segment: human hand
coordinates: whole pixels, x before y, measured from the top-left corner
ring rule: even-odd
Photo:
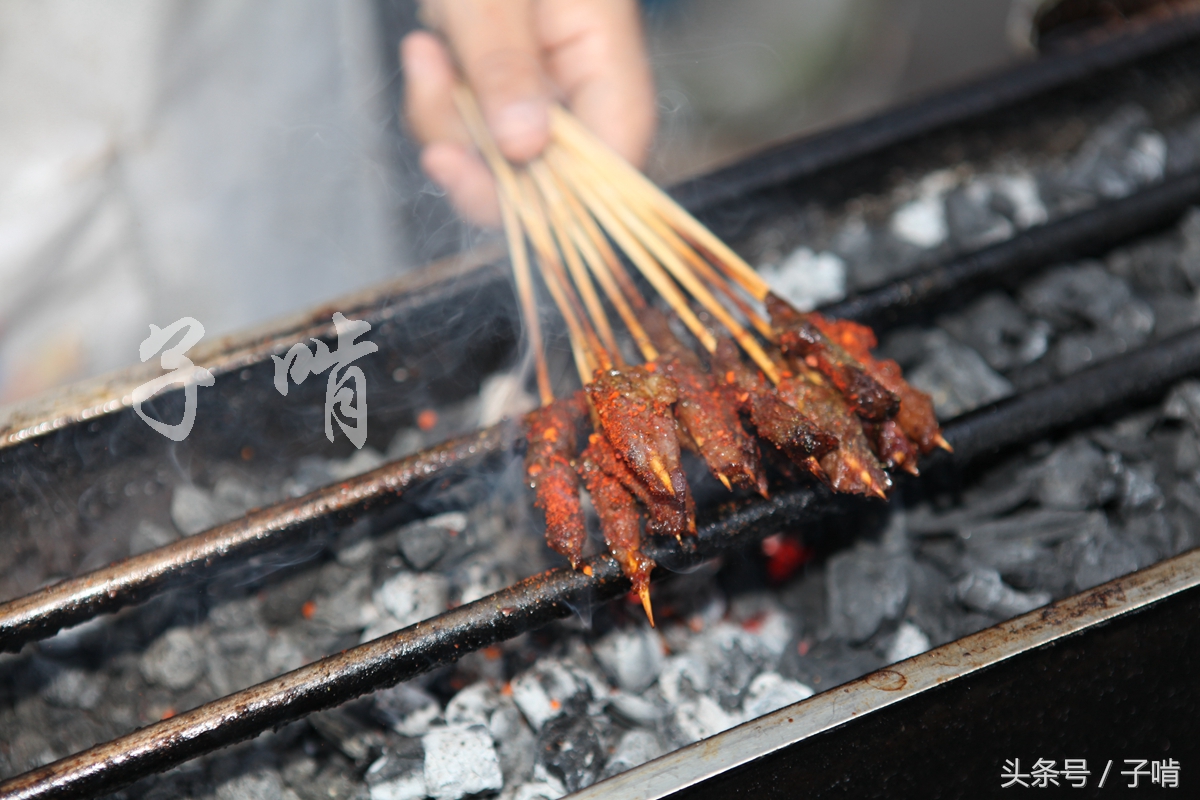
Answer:
[[[406,112],[412,131],[422,144],[421,166],[466,217],[476,224],[498,226],[500,218],[496,189],[491,173],[477,153],[452,98],[459,66],[479,101],[485,120],[502,153],[513,162],[525,162],[539,156],[549,141],[549,103],[561,102],[598,136],[631,162],[640,166],[652,140],[656,121],[653,86],[635,0],[422,0],[425,19],[446,38],[422,30],[407,35],[400,46],[406,92]]]

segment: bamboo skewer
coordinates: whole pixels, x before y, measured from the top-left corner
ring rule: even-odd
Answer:
[[[578,174],[577,164],[566,158],[562,152],[551,146],[547,151],[545,157],[548,163],[602,225],[671,307],[706,350],[711,353],[716,347],[716,340],[688,305],[687,301],[669,276],[637,239],[599,197],[592,186]]]
[[[775,365],[758,343],[713,295],[669,246],[653,232],[643,219],[632,209],[622,203],[618,193],[596,173],[590,163],[581,161],[572,166],[578,179],[583,179],[581,173],[591,173],[591,182],[600,202],[606,204],[610,213],[615,214],[628,229],[690,294],[729,331],[732,336],[772,382],[777,384],[781,378]],[[710,353],[716,349],[716,342],[706,330],[707,339],[696,336]],[[556,161],[561,163],[564,159],[560,157]]]
[[[652,198],[660,213],[697,245],[711,255],[714,261],[729,277],[740,285],[756,300],[763,301],[770,292],[770,288],[754,269],[657,186],[598,140],[576,120],[559,107],[553,106],[551,110],[551,128],[554,139],[574,150],[585,160],[599,159],[615,173],[639,185],[648,197]]]
[[[641,324],[613,274],[610,263],[595,246],[594,239],[585,232],[578,215],[583,212],[574,197],[559,186],[556,176],[541,161],[530,164],[530,173],[541,190],[548,208],[559,210],[559,221],[578,250],[588,268],[617,312],[646,361],[654,361],[659,354]]]

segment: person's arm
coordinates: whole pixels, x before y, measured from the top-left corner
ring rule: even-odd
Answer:
[[[407,35],[402,43],[402,60],[406,83],[406,111],[411,129],[422,144],[421,166],[467,218],[478,224],[499,225],[496,190],[489,171],[474,150],[451,97],[458,64],[479,100],[486,120],[502,152],[512,161],[525,162],[539,155],[549,141],[548,103],[561,101],[606,142],[635,164],[642,164],[652,140],[656,120],[653,84],[644,46],[637,3],[633,0],[426,0],[421,4],[427,20],[442,36],[422,31]]]

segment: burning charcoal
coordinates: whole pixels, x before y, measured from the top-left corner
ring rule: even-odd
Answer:
[[[507,789],[498,796],[497,800],[558,800],[566,795],[567,791],[561,782],[541,769],[541,773],[535,780]]]
[[[1052,365],[1059,376],[1067,376],[1109,359],[1126,351],[1129,347],[1125,340],[1107,331],[1091,331],[1080,333],[1069,333],[1061,337],[1052,348],[1046,363]]]
[[[421,740],[424,751],[424,778],[428,795],[439,800],[456,800],[467,795],[488,791],[497,791],[503,787],[503,778],[493,740],[487,728],[481,725],[438,728],[430,731]]]
[[[1157,471],[1153,461],[1133,464],[1125,464],[1119,475],[1119,486],[1118,495],[1122,512],[1127,513],[1137,510],[1162,508],[1163,494],[1155,480]]]
[[[668,658],[659,676],[659,686],[663,696],[669,704],[676,705],[687,699],[693,699],[709,689],[711,678],[710,670],[705,660],[689,653]]]
[[[211,636],[205,643],[208,680],[219,693],[226,694],[253,685],[274,676],[268,658],[268,649],[273,636],[252,613],[252,607],[242,602],[228,602],[210,612]]]
[[[1135,297],[1127,282],[1107,272],[1100,264],[1089,262],[1078,265],[1060,267],[1049,272],[1024,287],[1021,293],[1021,304],[1029,313],[1047,320],[1061,330],[1068,330],[1082,322],[1112,335],[1122,342],[1126,350],[1144,343],[1154,328],[1154,313],[1145,302]]]
[[[496,743],[497,753],[506,786],[513,785],[527,779],[533,771],[536,753],[536,739],[519,710],[510,703],[495,710],[491,715],[488,727]]]
[[[1186,380],[1173,387],[1163,405],[1163,415],[1165,419],[1185,422],[1195,433],[1200,433],[1200,381],[1194,380]]]
[[[676,747],[681,747],[722,732],[742,723],[741,713],[731,713],[707,695],[701,695],[693,700],[685,700],[678,704],[668,725],[668,731]]]
[[[970,523],[959,528],[959,535],[972,546],[978,543],[1001,540],[1008,541],[1026,541],[1038,544],[1051,545],[1079,535],[1094,535],[1104,532],[1107,528],[1106,516],[1101,512],[1089,512],[1040,509],[1022,512],[1001,519]]]
[[[877,669],[883,665],[878,655],[870,651],[850,647],[843,641],[834,639],[807,644],[803,641],[798,648],[791,650],[781,665],[780,673],[819,692],[862,676]]]
[[[422,621],[445,611],[447,606],[449,586],[445,576],[434,573],[420,573],[402,572],[388,579],[375,592],[373,597],[376,607],[385,612],[385,616],[373,624],[364,635],[364,639],[368,640]]]
[[[851,642],[863,642],[872,636],[884,622],[898,619],[904,610],[909,591],[907,571],[904,561],[876,546],[861,544],[853,550],[839,553],[828,561],[827,578],[828,606],[831,629],[834,634]]]
[[[1048,603],[1051,599],[1049,594],[1041,592],[1029,593],[1022,593],[1005,584],[996,570],[985,568],[975,568],[954,585],[955,597],[967,607],[998,618],[1005,619],[1023,614]]]
[[[571,715],[550,720],[540,732],[537,745],[538,761],[548,773],[559,780],[570,793],[593,784],[599,776],[604,764],[604,750],[599,737],[588,717]]]
[[[512,681],[513,699],[535,731],[540,731],[546,722],[567,712],[582,710],[592,698],[591,689],[586,679],[562,661],[552,659],[541,662]]]
[[[424,753],[419,742],[414,741],[398,751],[389,750],[372,764],[365,774],[364,779],[369,791],[370,800],[419,800],[428,796],[424,772]]]
[[[814,694],[811,688],[798,682],[787,679],[776,672],[770,671],[759,674],[750,684],[743,707],[743,717],[748,720],[757,718],[806,699]]]
[[[656,758],[665,752],[664,746],[655,733],[645,730],[630,730],[623,735],[608,760],[601,777],[607,778],[619,774]]]
[[[327,629],[339,633],[346,633],[360,631],[378,620],[379,612],[370,600],[371,590],[371,576],[362,572],[351,576],[339,587],[334,588],[330,594],[317,596],[313,600],[312,620]]]
[[[800,311],[810,311],[821,305],[838,301],[844,298],[846,293],[846,263],[832,252],[815,253],[807,247],[802,246],[795,250],[777,265],[763,265],[758,272],[774,293],[785,299]]]
[[[425,734],[433,723],[440,720],[442,715],[441,708],[436,699],[419,687],[406,683],[402,683],[376,692],[371,697],[375,716],[395,731],[404,736],[415,737]]]
[[[461,534],[467,527],[467,516],[460,512],[449,512],[429,519],[415,522],[401,528],[396,534],[400,552],[406,561],[413,569],[421,571],[432,568],[447,551],[451,540]]]
[[[1141,565],[1139,555],[1145,551],[1109,532],[1102,535],[1087,537],[1072,543],[1067,557],[1074,562],[1074,581],[1076,590],[1082,591],[1137,570]]]
[[[611,708],[618,716],[631,723],[646,727],[653,727],[665,717],[668,711],[664,706],[651,700],[647,699],[645,695],[632,695],[617,691],[610,694],[608,699]]]
[[[1008,295],[1000,292],[989,292],[959,313],[939,319],[938,324],[961,342],[979,353],[992,369],[1002,372],[1034,362],[1046,353],[1052,328],[1043,320],[1031,320]]]
[[[282,778],[275,769],[260,767],[253,771],[237,775],[225,781],[218,786],[215,794],[216,800],[285,800],[284,785]]]
[[[1178,296],[1188,294],[1191,287],[1187,276],[1180,264],[1180,252],[1183,244],[1177,234],[1173,233],[1168,235],[1152,237],[1131,243],[1111,251],[1104,259],[1106,270],[1126,282],[1141,295],[1160,294],[1167,296]]]
[[[1174,538],[1170,522],[1163,513],[1156,511],[1134,516],[1126,520],[1121,532],[1121,537],[1142,551],[1138,559],[1140,565],[1144,566],[1175,554],[1173,542]]]
[[[103,697],[105,690],[105,675],[76,667],[57,664],[47,660],[37,659],[34,663],[44,682],[40,693],[48,704],[62,708],[94,709]]]
[[[1144,185],[1160,180],[1165,172],[1167,156],[1167,143],[1165,138],[1152,128],[1149,115],[1140,105],[1128,104],[1117,109],[1109,118],[1094,128],[1065,168],[1061,180],[1067,189],[1109,198],[1125,197]]]
[[[891,233],[903,240],[924,249],[932,249],[942,244],[949,235],[945,207],[945,196],[954,186],[957,180],[950,170],[939,170],[924,177],[916,186],[917,197],[901,206],[893,214],[890,224]]]
[[[1154,335],[1158,338],[1166,338],[1200,326],[1200,305],[1194,297],[1165,293],[1156,293],[1145,297],[1155,317]]]
[[[732,710],[740,706],[747,690],[754,677],[767,668],[773,666],[779,656],[765,647],[758,637],[738,626],[721,622],[692,641],[690,653],[707,661],[709,675],[707,693],[716,698],[725,709]]]
[[[592,651],[596,659],[621,689],[635,695],[643,691],[655,682],[664,662],[664,644],[656,631],[647,627],[635,626],[627,629],[615,629],[593,645]]]
[[[385,738],[379,729],[368,725],[345,708],[335,708],[309,715],[308,722],[317,733],[347,757],[359,765],[363,765],[379,757],[384,748]]]
[[[171,518],[177,529],[185,535],[191,535],[207,529],[223,521],[222,513],[209,492],[190,484],[181,484],[174,489],[170,509]]]
[[[900,624],[887,647],[884,658],[887,663],[897,663],[925,652],[931,649],[930,638],[918,627],[910,621],[905,621]]]
[[[284,779],[290,789],[302,800],[361,800],[361,787],[356,775],[349,772],[340,761],[333,761],[320,770],[314,760],[304,757],[290,759],[281,770]],[[181,795],[177,794],[162,800],[174,800]]]
[[[942,419],[950,418],[1008,396],[1013,392],[1012,384],[991,369],[979,354],[970,348],[955,342],[944,332],[934,331],[928,335],[927,344],[929,355],[923,363],[912,370],[909,376],[909,383],[932,398],[938,417]]]
[[[130,555],[134,556],[170,544],[178,538],[177,533],[147,520],[140,520],[130,541]]]
[[[961,249],[976,249],[1011,238],[1015,232],[1014,224],[998,209],[1003,205],[998,203],[991,188],[986,182],[976,179],[949,192],[945,200],[945,216],[951,237]]]
[[[500,695],[485,682],[481,681],[466,687],[458,692],[446,706],[446,721],[448,725],[468,725],[477,724],[488,725],[492,715],[501,705]]]
[[[1195,167],[1200,161],[1200,118],[1192,117],[1172,126],[1164,132],[1167,144],[1167,157],[1166,172],[1170,175],[1179,174]]]
[[[1057,447],[1041,464],[1034,468],[1036,498],[1045,508],[1077,510],[1099,507],[1116,496],[1118,489],[1117,479],[1121,471],[1120,457],[1113,454],[1107,455],[1083,437],[1076,437]]]
[[[191,687],[205,671],[204,648],[197,638],[197,632],[192,629],[177,627],[169,629],[148,648],[140,659],[140,672],[148,682],[175,691],[182,691]]]

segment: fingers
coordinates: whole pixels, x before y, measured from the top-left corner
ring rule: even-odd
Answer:
[[[475,224],[488,227],[499,227],[501,222],[495,181],[483,161],[473,152],[464,146],[448,142],[436,142],[426,147],[421,154],[421,168],[437,183],[445,189],[451,201],[463,216]]]
[[[640,166],[644,162],[654,135],[656,119],[653,79],[643,40],[636,0],[554,0],[540,3],[537,17],[538,35],[546,51],[546,64],[551,79],[564,92],[568,106],[597,135],[633,163]]]
[[[465,218],[477,225],[496,227],[500,223],[495,183],[489,171],[471,146],[470,137],[453,103],[453,88],[457,78],[451,59],[442,42],[434,35],[424,32],[414,32],[405,37],[401,44],[401,56],[405,81],[406,115],[413,134],[425,146],[421,154],[421,166],[428,176],[445,190],[450,200]]]
[[[410,128],[418,140],[425,145],[439,140],[466,144],[470,141],[468,133],[454,105],[453,90],[457,77],[451,58],[442,42],[434,35],[422,30],[406,35],[401,43],[401,57],[405,86],[405,109]]]
[[[442,0],[437,6],[437,20],[458,58],[466,78],[478,97],[486,122],[503,154],[514,162],[525,162],[539,155],[549,141],[549,87],[541,66],[541,47],[535,35],[533,0]]]

